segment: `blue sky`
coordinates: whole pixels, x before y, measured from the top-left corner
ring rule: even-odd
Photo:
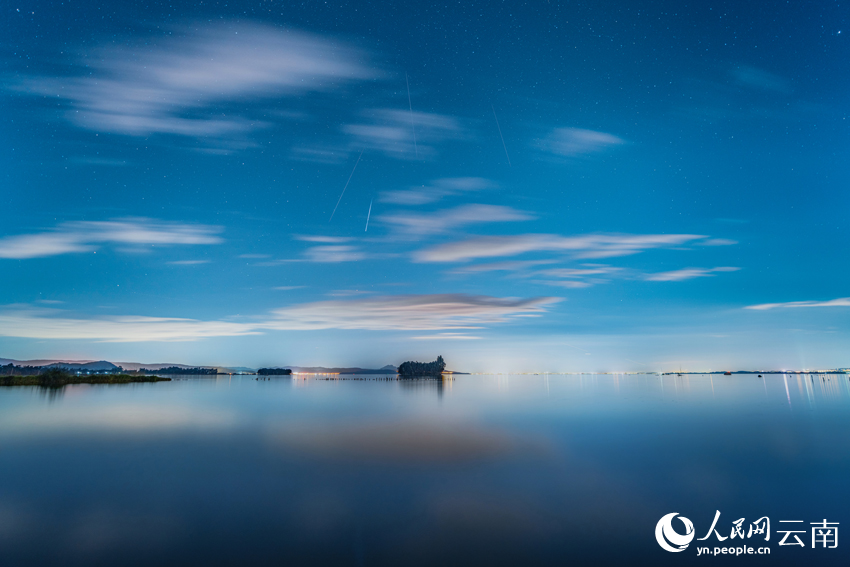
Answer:
[[[377,366],[444,355],[452,368],[474,371],[597,371],[848,366],[848,156],[848,9],[840,4],[620,2],[552,3],[237,2],[217,5],[82,2],[6,4],[0,58],[2,76],[0,260],[0,355],[16,359],[55,357],[256,366],[272,364]]]

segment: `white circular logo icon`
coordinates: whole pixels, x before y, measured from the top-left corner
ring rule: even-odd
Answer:
[[[685,534],[678,533],[672,526],[673,519],[677,516],[676,512],[664,515],[656,524],[655,534],[658,544],[667,551],[672,552],[680,552],[686,549],[695,536],[694,528],[692,523],[689,519],[679,515],[678,517],[685,526]]]

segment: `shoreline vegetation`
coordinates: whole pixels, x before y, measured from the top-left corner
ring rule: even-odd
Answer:
[[[101,374],[79,375],[69,373],[55,368],[52,368],[40,374],[16,375],[6,375],[0,376],[0,386],[38,386],[52,388],[59,388],[67,385],[82,384],[114,384],[147,383],[171,381],[171,378],[147,375],[111,374]]]

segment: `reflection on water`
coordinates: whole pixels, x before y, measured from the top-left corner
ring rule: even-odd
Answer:
[[[672,555],[658,547],[653,533],[659,517],[674,511],[692,520],[701,538],[718,509],[725,522],[769,516],[771,520],[848,521],[850,453],[850,381],[846,375],[667,375],[488,375],[402,381],[380,377],[183,378],[167,383],[67,387],[53,392],[31,387],[0,388],[0,556],[1,565],[118,565],[451,564],[689,564],[696,550]],[[846,550],[779,549],[774,531],[770,564],[847,564]],[[711,557],[709,562],[756,561],[753,557]]]

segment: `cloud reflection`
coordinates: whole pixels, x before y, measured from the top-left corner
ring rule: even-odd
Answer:
[[[292,451],[326,459],[366,462],[379,462],[410,465],[440,463],[458,463],[503,458],[517,453],[541,450],[538,445],[529,440],[516,437],[500,431],[459,424],[439,424],[423,421],[401,421],[395,422],[342,423],[330,425],[323,423],[310,424],[304,423],[280,424],[269,431],[269,439],[275,445]]]
[[[222,429],[235,425],[237,420],[235,414],[227,410],[207,409],[181,405],[161,405],[117,404],[106,406],[75,406],[63,405],[44,408],[29,408],[10,411],[0,417],[0,435],[19,436],[23,433],[71,433],[80,431],[107,434],[158,432],[191,429]]]

